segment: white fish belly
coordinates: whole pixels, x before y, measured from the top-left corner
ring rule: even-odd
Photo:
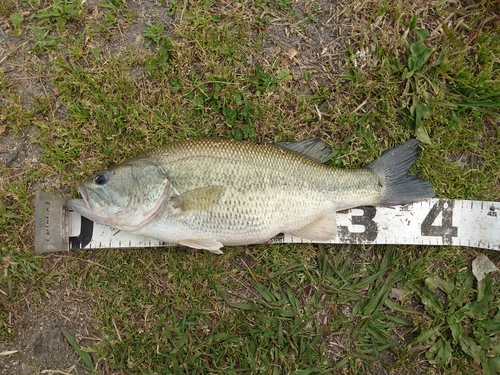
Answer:
[[[303,227],[325,213],[334,211],[339,204],[305,181],[297,181],[284,173],[278,172],[273,173],[272,179],[280,181],[279,186],[275,187],[270,186],[269,178],[249,179],[232,184],[225,189],[217,204],[206,209],[183,212],[176,214],[166,211],[149,225],[157,238],[161,235],[171,241],[183,240],[187,238],[201,239],[206,238],[215,239],[225,245],[241,245],[264,242],[278,234],[289,232]]]

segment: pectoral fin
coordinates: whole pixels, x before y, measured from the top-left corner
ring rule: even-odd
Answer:
[[[336,212],[330,212],[332,213],[325,214],[317,218],[317,219],[301,228],[288,232],[288,234],[312,241],[326,241],[331,240],[335,238],[337,233],[336,220]]]
[[[217,204],[224,190],[225,189],[219,186],[211,186],[207,187],[200,188],[185,192],[184,193],[173,198],[173,203],[174,207],[179,209],[184,212],[188,211],[192,211],[208,209],[216,205]]]
[[[215,254],[223,254],[223,252],[219,249],[224,245],[218,241],[214,239],[186,239],[178,242],[180,243],[178,244],[182,245],[197,249],[202,249],[207,250]]]

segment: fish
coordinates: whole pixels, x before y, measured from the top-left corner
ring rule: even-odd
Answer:
[[[418,156],[419,140],[413,139],[387,152],[365,167],[356,169],[334,168],[326,163],[333,153],[330,146],[318,138],[300,141],[269,144],[218,138],[201,138],[174,142],[158,147],[91,176],[77,186],[82,199],[69,199],[66,204],[67,208],[93,221],[111,226],[121,230],[196,249],[205,249],[220,255],[222,246],[238,246],[264,243],[281,233],[319,242],[335,239],[337,232],[336,211],[360,206],[390,206],[414,203],[434,196],[434,190],[430,182],[408,172]]]

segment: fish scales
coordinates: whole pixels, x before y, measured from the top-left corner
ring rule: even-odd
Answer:
[[[303,155],[291,152],[274,146],[270,144],[261,144],[221,139],[202,139],[196,140],[181,141],[157,148],[145,155],[157,158],[179,189],[185,191],[211,185],[226,184],[239,191],[245,190],[249,186],[262,189],[291,187],[285,183],[293,181],[295,188],[303,187],[310,188],[328,195],[333,200],[340,203],[349,200],[355,200],[360,204],[376,201],[380,196],[379,178],[373,171],[365,169],[353,169],[349,170],[333,168],[316,162]]]
[[[207,235],[218,238],[222,243],[234,245],[245,243],[250,237],[255,242],[261,242],[281,232],[292,231],[305,225],[320,214],[344,208],[342,202],[350,202],[354,201],[358,204],[373,204],[381,197],[376,174],[369,170],[345,170],[332,168],[315,162],[304,156],[274,146],[225,140],[202,139],[175,143],[155,150],[147,156],[158,158],[159,163],[163,166],[170,180],[180,194],[208,186],[222,186],[224,191],[218,204],[206,210],[195,211],[184,214],[180,219],[180,223],[191,228],[196,236]],[[158,218],[160,225],[170,225],[167,213],[164,218]]]

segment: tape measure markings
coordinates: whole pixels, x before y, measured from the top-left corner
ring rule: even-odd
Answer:
[[[362,244],[386,244],[468,246],[496,250],[500,250],[500,219],[498,214],[500,203],[494,202],[442,199],[433,198],[426,201],[404,206],[384,207],[359,207],[342,211],[337,213],[338,234],[336,240],[324,242],[335,244],[349,243]],[[65,199],[39,191],[36,195],[35,224],[35,252],[67,251],[71,249],[82,249],[173,246],[158,240],[147,238],[118,230],[105,225],[93,222],[79,215],[64,209]],[[280,234],[268,242],[273,243],[307,243],[311,242],[300,238]]]

